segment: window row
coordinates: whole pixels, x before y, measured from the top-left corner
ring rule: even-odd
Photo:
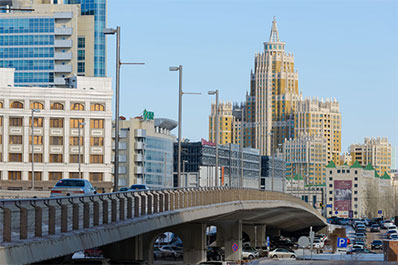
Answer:
[[[9,105],[11,109],[24,109],[24,103],[20,101],[11,101]],[[96,103],[92,103],[90,109],[92,111],[105,111],[105,106],[102,104]],[[50,104],[50,109],[53,110],[64,110],[64,103],[55,102]],[[84,105],[85,104],[79,103],[71,103],[70,109],[73,110],[78,110],[80,111],[85,110]],[[31,102],[30,105],[30,109],[44,109],[44,104],[40,102]],[[0,102],[0,108],[4,108],[3,102]]]
[[[8,180],[22,180],[22,172],[20,171],[8,171]],[[89,180],[92,181],[103,181],[103,173],[101,172],[90,172],[89,175]],[[51,181],[57,181],[63,178],[63,172],[49,172],[48,179]],[[34,174],[35,176],[35,180],[39,181],[43,180],[43,173],[41,172],[36,172],[36,170]],[[79,172],[69,172],[69,178],[79,178]],[[31,170],[28,174],[29,178],[29,180],[32,180],[32,174]]]
[[[62,136],[50,136],[50,145],[64,145],[64,137]],[[90,146],[104,146],[104,138],[102,137],[90,137]],[[80,145],[79,142],[79,137],[70,137],[70,140],[69,145],[72,146],[83,146],[84,144],[84,137],[80,137]],[[9,144],[23,144],[23,140],[21,135],[10,135],[9,138]],[[43,136],[34,136],[34,139],[33,144],[36,145],[43,145]],[[32,136],[29,136],[29,144],[32,144]],[[0,135],[0,145],[2,142],[2,135]]]
[[[63,158],[64,158],[63,154],[51,154],[49,155],[50,161],[48,162],[53,163],[64,163]],[[22,154],[20,153],[9,153],[8,160],[8,162],[23,162],[22,159]],[[103,155],[90,155],[90,162],[88,163],[97,164],[103,164],[104,159]],[[79,163],[79,155],[78,155],[73,154],[69,156],[69,163]],[[43,155],[41,154],[34,154],[34,162],[42,163],[43,161]],[[83,154],[80,157],[80,163],[85,163]],[[29,162],[32,162],[32,158],[31,153],[29,157]]]
[[[64,119],[62,118],[50,118],[50,128],[64,128]],[[90,119],[90,128],[93,129],[104,129],[104,119]],[[70,121],[70,128],[83,128],[85,124],[84,119],[71,118]],[[10,117],[9,120],[9,126],[19,127],[23,126],[23,117]],[[43,127],[43,118],[41,117],[35,117],[34,120],[33,126],[36,127]],[[33,125],[32,124],[32,120],[33,119],[29,118],[29,126]],[[2,117],[0,117],[0,126],[2,126]]]

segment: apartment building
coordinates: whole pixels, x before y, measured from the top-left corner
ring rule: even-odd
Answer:
[[[0,68],[0,176],[2,189],[27,189],[32,187],[32,140],[34,153],[34,172],[35,188],[45,190],[53,187],[54,183],[61,178],[84,178],[90,180],[96,187],[110,190],[112,183],[111,144],[112,114],[111,106],[113,92],[110,78],[100,77],[74,77],[69,79],[68,87],[64,88],[36,87],[22,87],[14,86],[14,68]],[[33,141],[32,138],[32,116],[33,118]]]
[[[350,145],[349,150],[353,160],[357,160],[363,167],[370,163],[374,166],[376,170],[379,175],[384,175],[384,173],[390,174],[392,162],[392,147],[387,138],[383,138],[379,137],[375,138],[365,138],[363,144],[354,144]]]

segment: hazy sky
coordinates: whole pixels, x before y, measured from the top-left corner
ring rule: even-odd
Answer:
[[[385,136],[396,147],[398,142],[398,0],[356,1],[264,1],[224,1],[218,0],[200,1],[190,0],[180,1],[108,0],[108,27],[121,26],[121,46],[122,62],[145,62],[144,66],[122,66],[121,77],[121,115],[128,117],[138,116],[145,108],[155,112],[155,117],[165,117],[177,120],[178,102],[178,72],[168,72],[168,66],[183,64],[183,91],[202,92],[200,96],[186,95],[183,99],[183,136],[193,141],[208,137],[208,118],[211,102],[214,98],[207,95],[207,90],[220,89],[220,99],[228,101],[242,101],[249,88],[249,76],[254,63],[254,54],[263,50],[263,42],[268,41],[273,17],[276,16],[281,41],[286,42],[286,51],[294,53],[296,69],[299,73],[299,89],[305,97],[337,98],[342,115],[342,152],[352,143],[362,143],[364,137]],[[108,76],[115,77],[115,38],[111,35],[108,39]]]

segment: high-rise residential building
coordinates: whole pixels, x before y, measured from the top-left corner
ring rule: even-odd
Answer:
[[[223,145],[232,143],[235,144],[239,144],[241,139],[241,129],[242,125],[241,118],[243,105],[240,106],[236,104],[233,105],[231,102],[220,102],[218,111],[219,119],[219,144]],[[216,105],[212,103],[211,108],[211,113],[209,117],[209,141],[215,143],[215,139],[216,127],[215,123],[216,109]]]
[[[294,136],[293,125],[293,114],[296,107],[296,101],[300,98],[298,87],[298,74],[295,70],[294,65],[294,55],[290,53],[285,52],[285,43],[280,41],[276,21],[274,17],[269,41],[264,43],[264,51],[255,55],[254,70],[251,74],[251,82],[250,95],[248,95],[245,113],[247,118],[245,120],[252,123],[254,129],[245,130],[245,144],[260,150],[261,155],[271,155],[271,151],[276,149],[279,143],[283,142],[286,137],[288,139]]]
[[[1,2],[0,5],[7,5],[11,8],[4,13],[0,13],[0,67],[15,68],[15,84],[22,86],[65,86],[65,78],[73,76],[105,76],[105,37],[103,33],[106,23],[106,0],[13,0],[8,2]],[[18,9],[25,9],[24,12]]]
[[[152,188],[160,188],[173,187],[173,144],[175,140],[175,136],[170,133],[177,126],[177,122],[169,119],[154,119],[153,115],[145,115],[145,113],[153,113],[144,111],[144,115],[127,120],[120,120],[119,157],[119,186],[123,187],[127,187],[133,184],[145,184]]]
[[[22,87],[14,86],[14,69],[0,67],[0,185],[2,189],[30,189],[32,184],[32,139],[33,141],[35,188],[45,190],[52,188],[58,179],[65,178],[79,178],[79,168],[83,178],[91,181],[94,186],[110,191],[112,184],[111,142],[112,118],[112,98],[113,92],[110,78],[100,77],[83,77],[79,76],[71,78],[67,88],[33,87]],[[32,135],[32,114],[33,116],[33,138]]]
[[[339,103],[334,99],[326,99],[326,101],[308,98],[306,99],[297,101],[297,105],[294,116],[294,137],[298,137],[304,134],[319,136],[321,136],[327,141],[327,162],[332,160],[339,165],[341,148],[341,114],[339,108]]]
[[[327,141],[322,135],[316,136],[314,135],[304,134],[299,137],[285,140],[283,144],[283,154],[286,165],[286,174],[287,178],[292,178],[298,175],[303,177],[305,184],[319,185],[325,183],[325,167],[328,163],[327,158]]]
[[[370,163],[375,167],[376,171],[380,176],[386,173],[390,174],[391,167],[392,161],[392,147],[387,138],[375,138],[365,138],[363,144],[353,144],[349,146],[349,151],[352,157],[353,161],[357,160],[363,167]]]

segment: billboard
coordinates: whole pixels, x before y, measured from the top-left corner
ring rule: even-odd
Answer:
[[[352,181],[350,180],[335,180],[334,183],[334,210],[337,211],[352,211],[351,207],[352,203],[351,204],[352,196]]]

